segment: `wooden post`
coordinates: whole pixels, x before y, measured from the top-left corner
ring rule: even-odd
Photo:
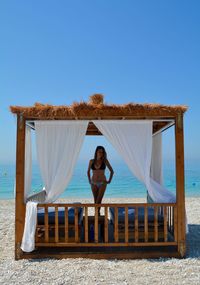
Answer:
[[[135,224],[135,241],[137,244],[139,235],[138,230],[138,207],[135,207],[135,222],[134,220]]]
[[[84,225],[85,231],[85,242],[88,243],[88,208],[86,205],[85,210],[85,217],[84,221],[85,221]]]
[[[15,258],[16,260],[20,259],[22,255],[22,251],[20,248],[22,240],[23,232],[24,228],[25,214],[24,193],[24,184],[25,152],[25,120],[22,115],[18,115],[17,118],[17,134],[16,155],[16,188],[15,209]]]
[[[104,242],[107,243],[108,241],[108,207],[105,207],[104,223]]]
[[[65,242],[68,242],[69,229],[68,218],[68,207],[65,207]]]
[[[129,233],[128,230],[129,232],[128,223],[129,223],[128,218],[128,207],[125,207],[125,242],[128,243],[129,239]]]
[[[55,206],[55,242],[58,243],[59,241],[59,228],[58,213],[58,208],[59,207]]]
[[[157,242],[158,242],[158,208],[156,205],[154,208],[154,241]]]
[[[177,223],[178,237],[178,251],[181,257],[184,257],[186,253],[186,246],[185,225],[185,201],[184,180],[184,145],[183,124],[183,114],[179,114],[176,118],[175,126],[175,130],[176,160],[176,192],[177,214],[177,219],[178,225]]]
[[[164,241],[167,242],[168,240],[168,235],[167,220],[168,220],[167,213],[168,213],[167,208],[166,206],[162,207],[164,208]]]
[[[49,241],[49,225],[48,210],[48,205],[46,205],[44,209],[45,211],[45,218],[44,216],[45,224],[45,243],[48,243]]]

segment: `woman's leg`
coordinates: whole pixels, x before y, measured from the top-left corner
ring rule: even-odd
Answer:
[[[98,189],[97,185],[91,185],[91,187],[94,199],[94,203],[96,204],[97,203]]]
[[[101,204],[103,197],[107,186],[108,185],[104,184],[98,189],[97,201],[96,199],[97,203],[97,204]],[[99,215],[100,213],[100,207],[99,209]]]

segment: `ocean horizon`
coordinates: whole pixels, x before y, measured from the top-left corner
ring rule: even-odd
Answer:
[[[107,198],[118,198],[122,197],[139,198],[146,197],[146,189],[132,174],[125,163],[122,161],[115,161],[111,163],[115,173],[111,184],[108,184],[104,197]],[[60,198],[93,198],[90,186],[88,182],[87,173],[88,161],[78,161],[75,168],[71,181]],[[185,160],[185,191],[186,197],[200,197],[200,162],[196,160]],[[8,163],[6,164],[0,164],[0,199],[14,199],[15,170],[15,164]],[[176,188],[175,171],[174,161],[165,161],[163,167],[163,172],[164,184],[166,188],[174,193]],[[43,184],[38,165],[34,163],[32,170],[32,192],[34,193],[39,191],[43,188]],[[108,171],[106,171],[107,178],[109,175]]]

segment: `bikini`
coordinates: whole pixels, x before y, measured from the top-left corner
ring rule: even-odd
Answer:
[[[106,169],[106,165],[105,162],[102,162],[101,166],[98,168],[96,168],[94,162],[93,162],[91,166],[91,169],[94,170],[105,170]],[[91,182],[92,185],[95,185],[99,188],[106,183],[104,182]]]

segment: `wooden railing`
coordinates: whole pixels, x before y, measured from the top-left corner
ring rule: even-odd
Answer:
[[[177,209],[176,204],[172,203],[168,204],[136,204],[130,203],[124,204],[62,204],[56,203],[58,204],[39,204],[38,208],[44,208],[44,223],[37,223],[36,230],[36,246],[120,246],[138,246],[177,245]],[[55,207],[54,223],[49,223],[49,207]],[[69,208],[74,207],[74,216],[73,221],[70,221],[68,213]],[[122,222],[118,217],[119,208],[123,208],[124,216]],[[61,207],[64,211],[64,217],[61,224],[59,217],[59,210]],[[114,208],[114,219],[111,221],[109,213],[109,207]],[[153,210],[153,220],[149,221],[148,209]],[[143,218],[139,215],[141,206],[144,210]],[[79,208],[83,208],[82,219],[80,218]],[[129,211],[130,207],[134,212],[134,216],[129,215]],[[99,209],[101,207],[101,216],[98,215]]]

